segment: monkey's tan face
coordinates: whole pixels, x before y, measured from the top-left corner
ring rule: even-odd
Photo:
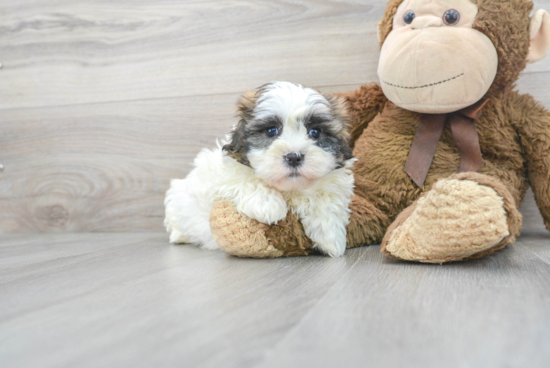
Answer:
[[[386,39],[382,47],[378,73],[383,91],[390,101],[403,108],[422,113],[446,113],[456,111],[475,103],[483,97],[493,83],[497,71],[498,61],[496,49],[488,37],[472,27],[479,8],[469,0],[405,0],[399,7],[393,21],[393,29]]]

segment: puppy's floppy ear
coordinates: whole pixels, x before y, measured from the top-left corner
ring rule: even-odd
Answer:
[[[237,117],[239,118],[239,122],[231,133],[231,141],[222,148],[231,157],[242,164],[249,166],[251,166],[246,156],[248,149],[246,138],[247,137],[246,130],[246,126],[253,116],[253,112],[255,104],[258,98],[258,92],[247,92],[238,99],[237,106]]]
[[[338,142],[337,158],[338,166],[339,168],[344,166],[344,161],[346,161],[353,158],[352,150],[349,145],[350,135],[351,120],[346,99],[344,97],[337,95],[325,95],[329,103],[332,117],[333,117],[332,124],[338,125],[337,129],[334,130],[339,132],[335,136]]]
[[[341,96],[337,95],[325,95],[325,96],[329,102],[331,110],[331,113],[341,125],[342,130],[340,138],[344,138],[347,142],[350,136],[349,128],[350,130],[351,120],[347,103],[345,98]]]
[[[244,120],[248,121],[252,119],[254,107],[258,98],[258,90],[252,91],[247,92],[238,99],[237,106],[238,116],[240,120]]]

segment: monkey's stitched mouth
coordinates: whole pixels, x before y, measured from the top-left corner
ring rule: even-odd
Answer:
[[[397,88],[408,89],[418,89],[425,88],[442,84],[456,79],[463,76],[465,74],[463,73],[448,79],[434,83],[424,85],[420,86],[406,87],[408,86],[402,86],[390,83],[383,80],[381,81],[386,84]]]

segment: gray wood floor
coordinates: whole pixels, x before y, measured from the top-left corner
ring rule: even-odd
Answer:
[[[315,256],[290,259],[258,260],[232,258],[223,253],[167,244],[167,235],[162,233],[120,234],[23,234],[2,235],[0,239],[0,367],[337,367],[547,367],[550,360],[550,237],[529,195],[525,212],[525,233],[515,245],[484,259],[442,266],[406,263],[392,260],[379,253],[379,247],[367,247],[348,251],[345,257],[337,259]]]

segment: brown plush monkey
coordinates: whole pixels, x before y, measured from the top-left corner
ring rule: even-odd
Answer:
[[[371,84],[345,95],[353,119],[350,143],[358,160],[354,169],[356,188],[351,206],[352,214],[348,228],[348,248],[382,242],[382,251],[396,258],[413,261],[439,263],[487,255],[514,242],[521,230],[521,216],[517,209],[528,187],[532,187],[546,226],[550,231],[550,114],[529,95],[521,95],[514,91],[514,84],[527,62],[534,62],[545,56],[550,46],[550,16],[544,11],[538,11],[530,19],[533,3],[527,0],[390,0],[379,28],[381,51],[379,69],[380,85]],[[305,235],[297,217],[291,214],[276,226],[260,224],[239,214],[230,202],[218,201],[211,212],[211,224],[216,240],[230,254],[252,257],[273,257],[311,254],[314,247]]]

